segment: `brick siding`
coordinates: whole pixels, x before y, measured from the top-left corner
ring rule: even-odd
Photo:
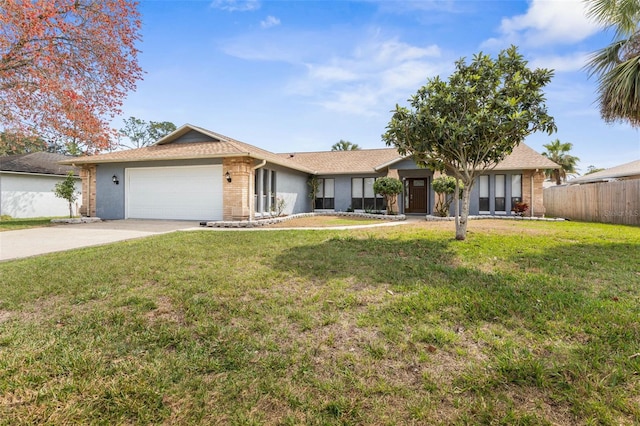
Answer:
[[[232,157],[223,159],[223,220],[227,221],[248,220],[251,218],[253,210],[253,201],[254,195],[252,190],[254,177],[253,164],[253,159],[248,157]],[[227,182],[224,176],[228,171],[231,176],[232,182]]]

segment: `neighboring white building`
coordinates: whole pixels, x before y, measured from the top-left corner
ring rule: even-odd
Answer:
[[[69,171],[73,171],[77,178],[76,189],[79,194],[77,203],[74,207],[74,215],[78,215],[78,210],[81,200],[81,181],[75,168],[58,164],[59,161],[66,160],[71,157],[42,151],[28,154],[5,156],[0,157],[0,215],[7,215],[13,218],[58,217],[69,215],[68,203],[64,200],[55,196],[54,191],[55,185],[64,179]]]

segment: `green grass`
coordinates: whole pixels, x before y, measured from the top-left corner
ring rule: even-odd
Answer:
[[[509,425],[640,424],[640,228],[580,223],[481,221],[471,223],[467,242],[454,241],[451,223],[437,223],[345,231],[181,232],[0,264],[0,424],[308,424],[315,425],[374,424]]]
[[[51,220],[54,219],[50,217],[38,218],[29,218],[23,219],[9,218],[7,219],[3,217],[0,221],[0,232],[4,231],[22,229],[47,226],[51,226]]]

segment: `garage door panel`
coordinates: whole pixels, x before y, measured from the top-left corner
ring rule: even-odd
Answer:
[[[186,166],[143,168],[130,168],[126,170],[127,192],[127,217],[145,219],[207,220],[222,220],[222,165],[209,165],[207,166]]]

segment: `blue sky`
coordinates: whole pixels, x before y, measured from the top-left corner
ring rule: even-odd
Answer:
[[[142,0],[140,6],[143,23],[140,62],[146,73],[135,92],[129,95],[123,107],[123,116],[115,119],[112,125],[120,129],[123,118],[133,116],[147,120],[194,124],[274,152],[325,151],[342,138],[365,148],[385,148],[381,139],[396,104],[407,105],[407,99],[436,74],[447,80],[456,60],[482,51],[495,57],[499,51],[514,43],[533,67],[554,68],[556,76],[545,91],[549,111],[555,118],[559,130],[555,135],[533,134],[525,142],[542,153],[544,144],[556,139],[574,144],[573,154],[581,158],[579,167],[583,173],[589,165],[610,167],[640,158],[640,132],[625,124],[608,125],[601,120],[596,104],[595,83],[582,68],[589,53],[609,43],[612,37],[587,20],[581,0],[518,0],[329,1],[213,0],[203,1]]]

